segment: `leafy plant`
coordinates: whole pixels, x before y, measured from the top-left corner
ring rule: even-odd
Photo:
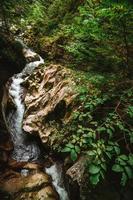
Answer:
[[[131,145],[133,141],[133,132],[131,116],[132,114],[132,103],[133,95],[132,90],[129,85],[126,90],[120,89],[119,92],[116,88],[117,82],[113,77],[110,79],[106,77],[106,82],[103,82],[104,78],[99,79],[99,75],[95,77],[95,81],[88,76],[84,79],[80,78],[79,87],[78,89],[79,95],[75,101],[75,107],[77,104],[77,109],[73,114],[70,122],[68,126],[64,128],[64,132],[69,134],[65,141],[65,151],[71,154],[71,150],[75,152],[75,146],[79,146],[80,150],[74,160],[76,160],[79,156],[84,154],[87,155],[87,164],[86,169],[89,174],[89,180],[92,185],[96,185],[103,180],[104,180],[107,175],[108,170],[112,169],[112,173],[117,172],[119,169],[122,176],[121,183],[123,185],[129,180],[127,179],[133,178],[131,175],[132,164],[132,150]],[[81,86],[81,82],[83,79],[87,86]],[[104,92],[103,90],[106,83],[106,89]],[[66,145],[71,144],[71,148]],[[124,160],[125,157],[128,160]],[[77,76],[77,80],[79,80]]]
[[[128,180],[128,179],[132,179],[133,177],[133,154],[129,154],[128,156],[124,154],[120,155],[120,156],[116,158],[115,163],[112,168],[112,170],[118,173],[121,173],[121,183],[124,187],[125,185]]]
[[[62,151],[63,152],[69,152],[70,154],[71,159],[74,161],[77,159],[79,152],[80,154],[80,150],[79,146],[71,144],[72,143],[68,143]]]
[[[108,1],[96,1],[90,0],[85,2],[85,4],[79,8],[79,15],[75,17],[73,24],[68,31],[73,36],[73,40],[65,47],[74,57],[78,63],[82,64],[82,62],[87,63],[86,66],[90,65],[102,71],[116,70],[122,70],[127,73],[129,73],[132,71],[131,64],[132,59],[130,55],[132,39],[131,40],[132,31],[130,30],[131,24],[129,19],[132,19],[132,6],[125,3],[119,2],[120,3],[115,3]]]
[[[104,158],[104,154],[103,154],[105,150],[104,140],[103,142],[103,140],[99,140],[96,145],[94,142],[92,145],[93,149],[92,150],[87,152],[87,155],[92,158],[90,160],[91,162],[89,163],[88,170],[90,174],[90,177],[89,178],[92,185],[97,185],[100,180],[100,179],[104,179],[104,175],[107,169],[106,162]]]

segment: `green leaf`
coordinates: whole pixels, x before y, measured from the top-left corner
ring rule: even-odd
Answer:
[[[117,164],[114,164],[112,168],[113,171],[118,172],[123,172],[123,167]]]
[[[60,152],[70,152],[72,150],[68,147],[66,147]]]
[[[79,129],[78,128],[77,133],[82,134],[80,133],[84,133],[84,130],[83,129]]]
[[[122,186],[125,186],[126,182],[127,182],[128,178],[126,174],[126,173],[123,172],[122,174],[121,183]]]
[[[89,173],[93,174],[97,174],[100,170],[101,169],[99,165],[97,165],[91,164],[89,167]]]
[[[114,149],[117,155],[121,154],[120,153],[120,148],[118,146],[114,146]]]
[[[107,134],[108,132],[110,139],[112,137],[113,133],[111,129],[107,129]]]
[[[132,169],[128,166],[125,166],[125,170],[127,175],[128,175],[129,178],[132,178],[133,177],[133,173]]]
[[[119,123],[116,125],[120,128],[119,129],[123,131],[124,130],[124,126],[120,123]]]
[[[115,131],[114,127],[110,127],[110,129],[114,132]]]
[[[126,161],[128,160],[128,157],[127,156],[123,154],[124,155],[120,155],[119,158]]]
[[[94,151],[89,151],[88,150],[87,155],[92,156],[96,155],[96,152]]]
[[[77,158],[77,154],[75,150],[73,149],[72,148],[70,155],[72,160],[75,161]]]
[[[129,157],[128,163],[132,166],[133,166],[133,154],[130,154]]]
[[[120,165],[125,166],[127,165],[127,162],[123,161],[125,160],[120,160]]]
[[[70,143],[69,143],[65,146],[72,149],[74,148],[74,145]]]
[[[133,133],[130,133],[130,143],[133,144]]]
[[[129,106],[128,109],[128,113],[130,117],[133,117],[133,106]]]
[[[113,146],[107,146],[106,149],[108,151],[112,151],[113,150]]]
[[[104,127],[100,127],[96,130],[99,132],[106,131],[106,128]]]
[[[80,153],[80,147],[76,145],[75,147],[75,151],[78,153]]]
[[[100,148],[97,148],[97,154],[100,155],[101,155],[102,152]]]
[[[105,153],[108,157],[110,160],[112,156],[111,153],[106,151]]]
[[[91,175],[90,177],[90,181],[92,185],[97,185],[99,181],[99,177],[101,175],[98,173],[99,174]]]
[[[103,180],[104,178],[104,174],[102,170],[101,169],[100,174],[102,178]]]
[[[107,169],[106,164],[104,163],[101,164],[102,170],[103,168],[105,172]]]

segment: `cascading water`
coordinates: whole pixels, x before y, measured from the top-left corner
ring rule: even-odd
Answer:
[[[17,109],[11,111],[7,117],[7,123],[11,133],[12,139],[14,145],[14,149],[12,154],[12,158],[18,161],[35,161],[39,160],[40,150],[36,142],[32,140],[33,141],[27,141],[27,137],[23,130],[22,131],[23,114],[24,116],[25,107],[23,102],[22,97],[24,91],[23,90],[22,84],[25,80],[32,72],[35,68],[41,64],[44,64],[44,60],[37,54],[25,46],[22,41],[18,40],[23,46],[23,52],[27,61],[27,63],[25,67],[22,72],[13,76],[12,79],[9,89],[9,94],[11,97],[13,101],[16,108]],[[60,199],[61,200],[69,200],[68,195],[63,184],[62,175],[62,169],[59,165],[55,164],[50,167],[51,168],[46,168],[45,170],[47,174],[49,174],[52,178],[52,182],[55,188],[59,195]],[[27,170],[23,169],[22,171],[22,175],[27,176],[28,172]]]
[[[15,160],[20,161],[34,161],[38,159],[40,152],[39,148],[35,142],[30,142],[26,141],[26,137],[25,134],[22,129],[22,125],[23,117],[25,109],[24,103],[22,101],[23,88],[21,85],[24,81],[31,73],[37,66],[44,63],[44,60],[39,56],[35,53],[29,49],[25,47],[25,45],[22,46],[24,46],[23,50],[24,55],[27,60],[29,59],[33,59],[36,61],[32,61],[26,64],[26,65],[22,72],[12,77],[12,82],[9,89],[9,94],[12,98],[16,107],[16,110],[11,112],[8,117],[8,125],[11,132],[12,138],[14,145],[14,152],[13,150],[12,156]]]
[[[56,190],[58,193],[60,197],[60,200],[69,200],[69,198],[64,186],[62,176],[62,169],[60,165],[56,163],[55,164],[50,167],[51,168],[46,168],[45,170],[47,174],[49,174],[52,178],[53,184],[56,189]]]

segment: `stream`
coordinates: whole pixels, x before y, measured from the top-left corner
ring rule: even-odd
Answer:
[[[21,161],[35,162],[39,160],[41,152],[39,147],[35,139],[29,140],[27,134],[23,131],[22,126],[23,118],[25,110],[25,106],[22,99],[22,96],[24,92],[24,87],[23,89],[22,83],[25,81],[35,68],[41,64],[44,64],[44,60],[36,53],[31,50],[24,45],[22,41],[18,41],[22,44],[23,48],[23,52],[26,59],[27,63],[24,69],[20,73],[16,74],[10,79],[9,94],[15,106],[15,109],[12,109],[6,118],[7,118],[7,123],[11,134],[12,142],[13,140],[14,149],[11,156],[15,160],[19,162]],[[53,164],[53,165],[48,168],[45,168],[46,173],[51,176],[53,185],[55,188],[58,194],[59,194],[60,200],[69,200],[67,192],[64,187],[62,173],[62,169],[60,165],[56,163]]]

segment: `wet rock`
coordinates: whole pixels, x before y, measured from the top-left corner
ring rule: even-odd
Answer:
[[[17,161],[11,158],[9,158],[8,163],[8,167],[9,167],[14,170],[18,169],[22,169],[23,167],[23,169],[34,170],[39,171],[43,169],[44,168],[44,164],[40,164],[27,162]]]
[[[28,162],[20,162],[15,160],[10,157],[9,156],[8,165],[11,169],[20,169],[24,167],[27,163]]]
[[[35,174],[29,177],[24,180],[24,190],[29,191],[38,190],[36,189],[43,187],[41,186],[46,186],[50,184],[50,181],[49,176],[43,173],[35,173]]]
[[[40,170],[45,167],[44,166],[44,165],[33,163],[26,163],[23,167],[24,169],[35,170],[39,171]]]
[[[45,187],[44,189],[42,189],[38,192],[29,192],[21,193],[17,196],[16,196],[15,200],[57,200],[58,198],[57,194],[54,192],[51,186],[49,186]]]
[[[41,172],[32,171],[32,173],[29,173],[27,176],[21,175],[21,173],[10,170],[10,171],[4,173],[4,174],[0,179],[0,186],[1,190],[6,192],[12,194],[13,199],[16,200],[25,199],[23,200],[33,199],[37,200],[46,199],[56,200],[58,199],[58,195],[52,186],[51,180],[49,176],[43,172],[39,171]]]

